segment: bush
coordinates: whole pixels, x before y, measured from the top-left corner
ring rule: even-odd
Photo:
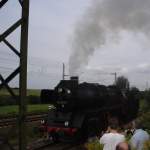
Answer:
[[[2,106],[15,105],[19,104],[19,100],[16,100],[10,96],[6,95],[1,95],[0,98],[0,106]],[[41,104],[40,97],[38,96],[30,95],[28,96],[27,97],[27,103],[30,104]],[[18,96],[17,99],[19,99]]]
[[[27,98],[28,104],[40,104],[41,103],[40,98],[39,96],[29,95]]]
[[[141,122],[144,129],[148,130],[149,133],[150,129],[150,111],[148,112],[146,112],[142,114],[139,118],[139,119]]]
[[[3,96],[0,96],[0,106],[14,105],[18,104],[17,103],[17,100],[16,100],[10,96],[5,95],[1,95]]]
[[[150,140],[146,142],[145,142],[143,150],[150,150]]]
[[[145,91],[145,96],[144,94],[145,98],[145,99],[150,106],[150,90],[147,91]]]
[[[103,150],[103,147],[100,143],[98,139],[94,139],[90,141],[85,144],[86,149],[89,150]]]
[[[7,89],[3,88],[0,90],[0,106],[16,105],[19,104],[19,95],[18,97],[19,93],[19,89],[17,88],[12,88],[13,91],[17,97],[18,100],[14,99],[10,94]],[[40,90],[29,89],[28,91],[27,89],[27,103],[30,104],[39,104],[41,103],[40,98]]]

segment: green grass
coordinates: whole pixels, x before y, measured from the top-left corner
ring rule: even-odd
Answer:
[[[34,105],[28,105],[27,108],[27,112],[30,113],[36,113],[47,112],[48,110],[48,106],[51,104],[38,104]],[[14,106],[1,106],[0,109],[0,116],[13,115],[17,115],[18,113],[18,109],[20,108],[16,105],[12,105]]]
[[[103,145],[101,145],[98,138],[96,139],[91,139],[93,140],[86,143],[85,144],[85,148],[88,150],[103,150]]]
[[[35,89],[28,89],[27,92],[27,96],[32,95],[36,96],[40,96],[40,94],[41,90]]]
[[[32,95],[36,96],[40,96],[40,91],[42,90],[34,89],[28,89],[27,92],[27,96]],[[7,89],[4,88],[0,90],[0,96],[5,96],[3,95],[8,96],[10,95],[10,94]],[[15,88],[12,88],[13,92],[17,95],[19,94],[19,89]]]

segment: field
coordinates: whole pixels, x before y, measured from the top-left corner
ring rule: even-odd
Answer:
[[[1,89],[0,92],[0,106],[16,105],[18,105],[19,101],[20,100],[13,99],[9,92],[4,88],[5,89]],[[41,104],[40,97],[40,90],[28,89],[27,92],[27,101],[26,99],[27,104]],[[19,90],[16,88],[14,88],[12,89],[18,99],[19,99]]]
[[[12,98],[6,89],[2,89],[1,91],[0,89],[0,119],[1,119],[5,117],[16,117],[17,114],[18,116],[19,111],[19,107],[16,100]],[[48,106],[51,104],[41,104],[40,97],[40,90],[29,89],[28,91],[27,89],[27,114],[34,114],[47,113],[48,111]],[[18,143],[18,134],[19,130],[18,125],[14,125],[16,126],[5,128],[1,128],[0,131],[0,135],[8,136],[8,138],[9,142],[13,145],[17,145]],[[41,138],[43,135],[44,134],[38,131],[38,127],[40,126],[40,123],[32,123],[32,122],[27,124],[27,130],[26,128],[27,136],[27,140],[29,143],[36,140]],[[19,92],[17,88],[13,89],[13,90],[16,95],[18,95],[18,91]]]
[[[49,111],[48,110],[48,108],[49,104],[37,104],[35,105],[28,105],[27,108],[27,112],[28,114],[33,113],[41,113]],[[1,106],[0,109],[0,116],[15,115],[17,115],[19,110],[18,108],[20,108],[16,105],[11,105],[13,106]]]
[[[0,116],[13,115],[17,115],[19,110],[18,103],[16,100],[12,98],[6,89],[2,89],[1,91],[0,89]],[[29,89],[28,91],[27,89],[27,113],[36,113],[47,112],[48,110],[48,108],[49,104],[41,104],[40,97],[40,90]],[[13,89],[13,90],[16,95],[18,95],[19,90],[16,88]]]
[[[32,95],[36,96],[40,96],[40,90],[36,89],[28,89],[27,92],[27,96]],[[0,96],[5,96],[3,95],[7,96],[10,96],[9,92],[7,91],[8,90],[4,88],[0,90]],[[18,88],[12,88],[12,89],[17,96],[19,92]]]

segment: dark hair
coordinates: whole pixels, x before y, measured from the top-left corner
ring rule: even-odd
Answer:
[[[124,150],[124,149],[121,144],[124,144],[122,143],[127,144],[128,148],[128,150],[131,150],[131,148],[129,144],[125,142],[123,142],[119,143],[116,147],[116,150]]]
[[[109,127],[112,129],[116,129],[114,130],[118,129],[119,125],[118,119],[117,118],[113,118],[109,120]]]

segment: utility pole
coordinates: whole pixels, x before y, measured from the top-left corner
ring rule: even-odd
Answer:
[[[114,75],[114,83],[116,86],[117,78],[117,73],[115,72],[110,74],[113,75]]]
[[[63,62],[63,71],[62,78],[64,81],[65,77],[65,64]]]
[[[148,81],[146,81],[146,90],[148,91],[149,88]]]

